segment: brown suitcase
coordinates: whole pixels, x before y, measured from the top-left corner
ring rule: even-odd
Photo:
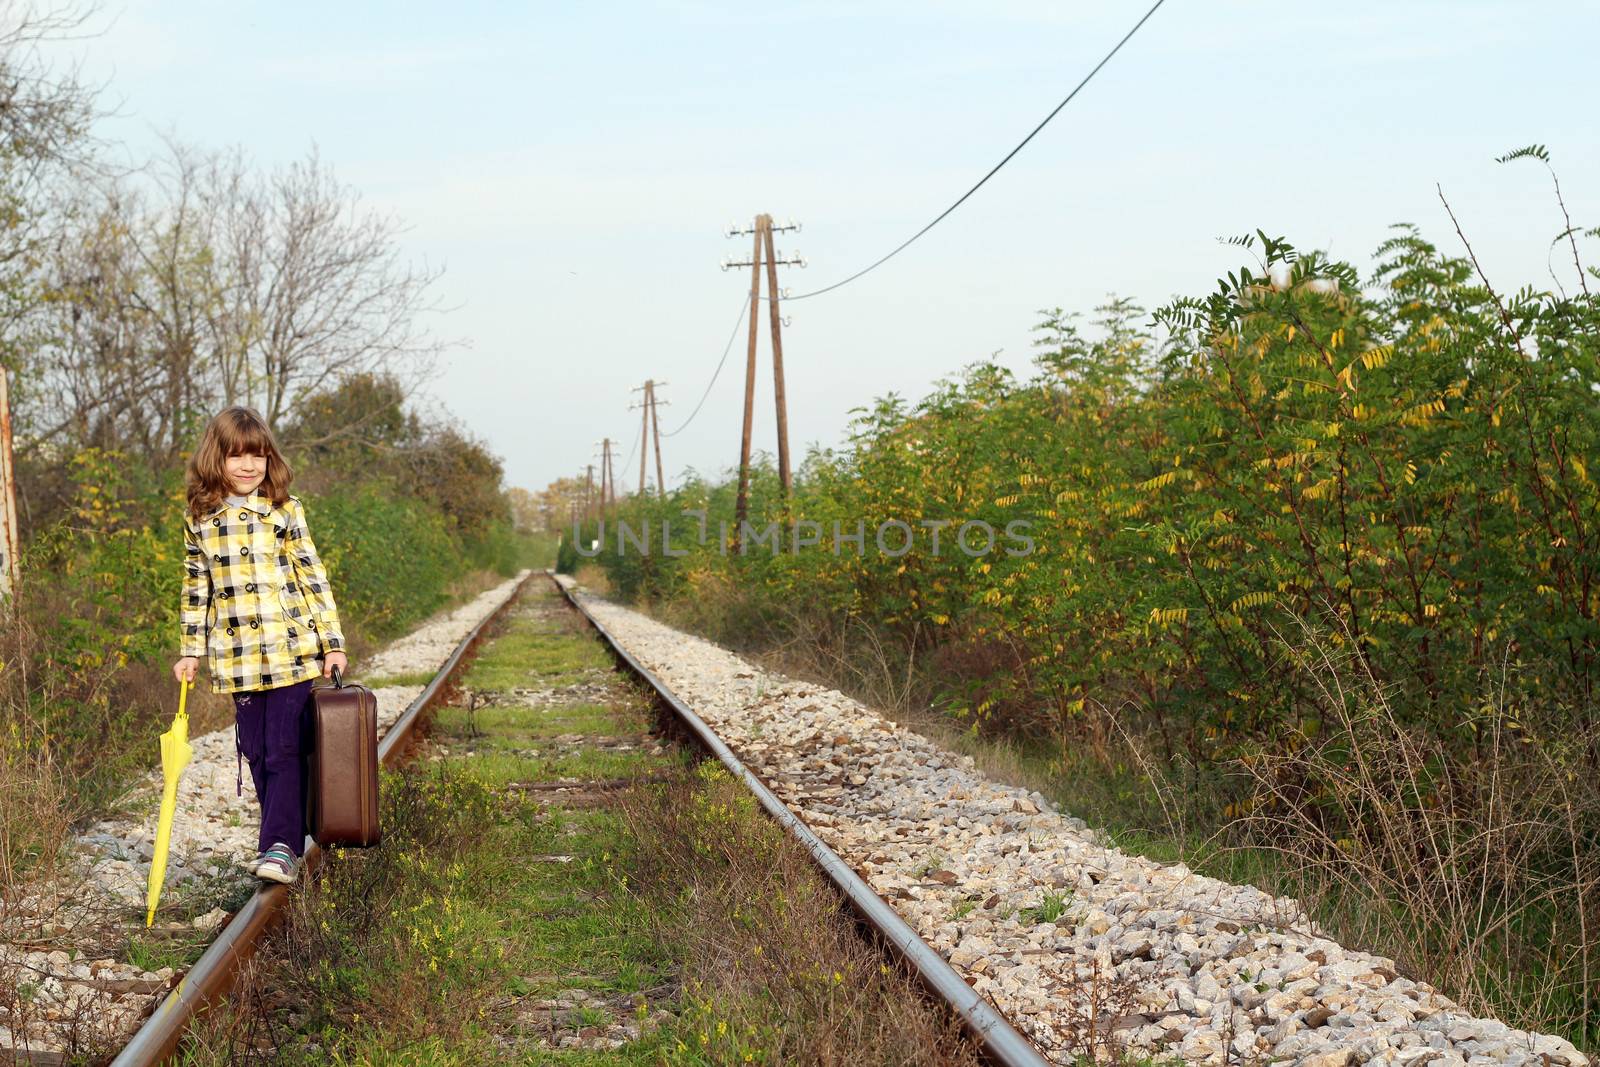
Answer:
[[[377,705],[374,693],[364,685],[344,683],[335,668],[332,686],[313,686],[312,744],[309,763],[308,826],[318,846],[370,847],[380,843],[377,738]]]

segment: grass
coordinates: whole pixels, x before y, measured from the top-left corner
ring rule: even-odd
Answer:
[[[166,966],[178,970],[190,966],[203,950],[211,935],[197,931],[197,937],[174,938],[163,936],[155,936],[142,932],[131,938],[120,955],[123,961],[150,972],[158,971]]]
[[[513,782],[551,782],[563,779],[606,781],[625,778],[643,772],[638,751],[618,751],[585,747],[571,748],[549,757],[520,755],[513,751],[496,751],[497,744],[478,748],[472,756],[479,773],[501,785]],[[512,742],[502,738],[498,745],[507,745]]]
[[[510,1051],[522,1044],[530,1062],[585,1062],[585,1056],[538,1049],[519,1022],[523,1006],[573,989],[628,998],[670,983],[668,960],[646,934],[637,907],[614,894],[615,858],[627,845],[616,816],[603,810],[564,810],[505,789],[512,782],[542,780],[553,767],[583,778],[596,769],[613,778],[640,773],[641,755],[609,752],[604,760],[519,758],[509,750],[529,745],[521,723],[535,712],[507,707],[477,721],[483,737],[468,739],[463,709],[443,709],[432,726],[432,741],[449,747],[452,756],[385,777],[385,843],[380,849],[334,855],[319,890],[298,896],[282,941],[257,986],[287,990],[292,1004],[267,1013],[277,1027],[290,1020],[294,1035],[274,1052],[275,1063],[339,1062],[467,1064],[518,1060]],[[504,675],[513,656],[530,656],[536,644],[516,639],[525,623],[518,619],[505,639],[489,644],[475,666]],[[190,1062],[222,1062],[246,1028],[236,1014],[231,1035],[214,1030],[191,1041]],[[572,1027],[598,1025],[603,1011],[584,1005],[565,1021]],[[648,1036],[622,1062],[652,1062],[658,1039]],[[641,709],[628,705],[612,710],[612,719],[642,730]],[[570,664],[569,656],[528,663],[532,668]],[[568,862],[540,862],[555,855],[572,857]]]
[[[473,740],[481,747],[501,743],[506,747],[513,747],[528,740],[547,740],[570,734],[602,734],[615,729],[614,713],[603,706],[581,703],[550,710],[533,719],[528,708],[514,704],[481,706],[471,714],[479,729],[485,733],[485,738]],[[468,713],[460,707],[441,708],[436,714],[435,721],[442,730],[463,734],[467,731]],[[514,736],[503,736],[500,729],[509,725],[515,726]]]
[[[976,1063],[975,1054],[952,1021],[928,1010],[910,980],[859,939],[835,895],[799,848],[759,811],[755,799],[717,763],[706,762],[691,775],[628,793],[622,799],[624,821],[636,828],[635,893],[652,904],[647,913],[658,936],[680,961],[683,994],[669,1062],[799,1064]]]
[[[535,686],[554,687],[569,684],[582,678],[591,671],[610,671],[611,663],[600,642],[593,640],[574,640],[572,633],[552,633],[523,626],[514,626],[508,633],[496,640],[491,648],[472,663],[462,682],[464,688],[475,691],[504,691]]]
[[[209,1013],[186,1037],[181,1061],[195,1065],[270,1059],[272,1063],[450,1064],[971,1063],[961,1035],[863,942],[802,851],[761,814],[748,794],[715,765],[697,765],[680,751],[549,743],[562,733],[635,739],[650,728],[650,703],[617,678],[595,640],[540,590],[482,650],[462,685],[470,693],[597,681],[613,687],[601,701],[587,685],[575,701],[534,708],[508,700],[476,710],[474,734],[461,707],[442,709],[430,724],[433,753],[383,782],[384,845],[333,853],[317,886],[297,894],[281,935],[262,951],[259,967],[230,1005]],[[561,793],[510,787],[560,779],[638,781],[630,789]],[[628,1039],[616,1050],[592,1047],[614,1033]],[[558,1047],[580,1039],[591,1047]]]
[[[1061,893],[1046,891],[1040,904],[1034,907],[1021,909],[1020,918],[1029,924],[1056,923],[1065,913],[1072,896],[1071,892]]]

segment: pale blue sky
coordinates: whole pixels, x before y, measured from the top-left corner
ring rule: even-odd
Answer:
[[[723,226],[762,211],[803,221],[804,231],[778,241],[810,261],[781,280],[799,293],[834,281],[876,259],[934,216],[1019,141],[1146,9],[1149,2],[905,2],[540,4],[220,3],[191,0],[108,0],[109,30],[76,48],[122,110],[101,132],[149,151],[165,129],[196,145],[242,144],[263,166],[298,158],[312,145],[371,204],[407,219],[406,253],[448,269],[437,293],[457,309],[435,323],[439,335],[467,340],[427,389],[505,458],[508,482],[534,488],[583,468],[603,435],[633,440],[632,388],[648,376],[666,380],[663,428],[674,430],[699,398],[733,325],[749,276],[717,267],[749,246],[722,237]],[[1215,238],[1260,228],[1368,267],[1389,223],[1412,220],[1444,247],[1459,247],[1434,189],[1441,182],[1497,287],[1550,286],[1546,250],[1562,224],[1542,167],[1495,165],[1493,156],[1533,141],[1550,146],[1575,222],[1600,225],[1600,151],[1594,122],[1592,45],[1600,36],[1600,3],[1348,1],[1339,5],[1247,0],[1172,0],[1030,146],[959,211],[894,261],[838,292],[790,305],[784,346],[795,462],[810,442],[838,445],[851,408],[892,389],[917,399],[933,380],[990,353],[1026,372],[1036,308],[1090,309],[1110,291],[1156,306],[1176,294],[1202,294],[1241,259]],[[743,337],[697,420],[663,444],[669,483],[688,466],[715,473],[737,461]],[[770,363],[763,335],[756,422],[757,447],[774,448]],[[622,484],[637,484],[637,452]]]

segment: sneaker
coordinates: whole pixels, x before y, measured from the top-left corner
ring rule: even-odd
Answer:
[[[257,862],[254,873],[258,878],[284,884],[295,882],[298,872],[299,860],[285,843],[276,843],[263,853]]]

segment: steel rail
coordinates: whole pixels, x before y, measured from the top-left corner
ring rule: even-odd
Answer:
[[[240,969],[252,958],[261,936],[271,928],[290,898],[290,885],[264,884],[236,914],[111,1063],[113,1067],[152,1067],[174,1053],[187,1025],[202,1008],[231,989]],[[490,625],[505,613],[539,571],[530,571],[497,608],[473,627],[426,686],[385,733],[378,746],[380,766],[389,766],[398,760],[417,723],[454,680],[454,675]],[[304,855],[304,875],[309,876],[321,863],[324,851],[313,843]]]
[[[636,659],[553,572],[547,572],[565,597],[601,635],[618,659],[652,688],[701,743],[756,795],[766,812],[804,846],[825,875],[846,898],[857,913],[914,972],[929,991],[955,1011],[991,1061],[1006,1067],[1047,1067],[1048,1061],[1001,1013],[979,995],[932,947],[922,940],[897,912],[748,769],[704,720],[678,698],[662,680]]]

